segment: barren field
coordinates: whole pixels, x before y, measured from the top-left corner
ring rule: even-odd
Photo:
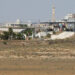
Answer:
[[[43,41],[38,40],[24,41],[12,40],[14,41],[0,41],[0,75],[75,75],[75,39],[74,39],[75,37],[72,37],[72,38],[64,40],[47,41],[41,40]]]
[[[38,61],[30,60],[19,60],[21,61],[17,60],[3,60],[6,61],[5,64],[3,62],[0,66],[0,75],[75,75],[75,60],[70,60],[72,59],[68,60],[70,59],[65,60],[57,59],[58,60],[51,59],[49,60],[43,60],[39,61],[38,59]],[[9,61],[11,62],[8,62]]]

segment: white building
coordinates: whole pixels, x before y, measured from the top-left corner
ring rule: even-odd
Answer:
[[[21,22],[18,18],[16,22],[11,22],[0,24],[0,31],[8,31],[8,28],[11,27],[12,27],[14,32],[20,32],[25,29],[23,26],[26,25],[29,27],[33,24],[30,22]],[[21,27],[21,25],[22,25],[22,26]]]
[[[68,15],[63,18],[65,19],[71,19],[75,18],[75,14],[66,14]]]
[[[32,25],[31,21],[26,22],[22,22],[18,19],[17,18],[16,22],[8,22],[3,24],[4,27],[20,27],[20,25],[27,25],[28,27]]]

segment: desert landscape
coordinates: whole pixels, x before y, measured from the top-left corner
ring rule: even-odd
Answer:
[[[75,35],[74,37],[63,40],[45,40],[47,41],[43,40],[30,40],[26,41],[16,40],[7,41],[3,40],[5,41],[0,41],[0,75],[75,75],[75,39]]]
[[[75,75],[75,6],[75,0],[0,0],[0,75]]]

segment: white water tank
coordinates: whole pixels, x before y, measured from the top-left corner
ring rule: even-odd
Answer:
[[[20,20],[18,19],[17,18],[16,24],[20,24]]]

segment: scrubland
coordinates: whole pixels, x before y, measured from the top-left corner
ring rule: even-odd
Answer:
[[[4,40],[0,40],[0,75],[75,75],[75,36],[71,37],[73,38],[69,38],[64,40],[54,40],[56,41],[50,40],[45,41],[43,40],[27,40],[29,41],[13,40],[9,41],[8,39],[8,41]]]

